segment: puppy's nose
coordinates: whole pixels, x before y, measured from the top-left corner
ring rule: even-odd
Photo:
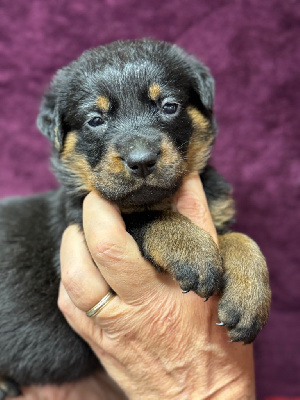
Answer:
[[[145,178],[149,175],[155,170],[159,155],[159,152],[154,152],[150,150],[146,149],[135,149],[130,152],[125,161],[125,162],[131,173],[139,177]]]

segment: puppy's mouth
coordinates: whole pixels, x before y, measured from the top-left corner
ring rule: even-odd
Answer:
[[[166,177],[164,182],[159,181],[157,185],[155,185],[154,180],[149,184],[145,178],[142,182],[124,182],[119,182],[116,184],[112,184],[106,187],[95,185],[95,187],[103,197],[112,202],[116,203],[121,208],[128,208],[145,206],[149,206],[161,202],[162,200],[171,196],[177,191],[182,181],[182,176],[177,176],[170,180],[170,177]]]
[[[122,208],[140,206],[150,206],[158,203],[167,198],[171,196],[176,192],[180,185],[180,182],[178,181],[170,187],[164,187],[166,188],[143,185],[139,188],[129,193],[122,198],[115,202]]]

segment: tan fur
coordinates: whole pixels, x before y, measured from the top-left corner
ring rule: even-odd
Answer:
[[[97,187],[102,187],[111,188],[111,190],[118,190],[118,186],[125,181],[133,185],[133,188],[138,188],[139,184],[131,175],[122,161],[120,156],[118,152],[111,146],[106,152],[102,158],[99,164],[94,168],[95,178],[95,182]]]
[[[107,163],[104,167],[107,171],[108,173],[115,174],[123,172],[125,173],[125,167],[118,152],[113,148],[109,148],[105,156]]]
[[[90,165],[83,155],[76,152],[77,132],[70,132],[67,136],[65,142],[64,148],[62,154],[62,160],[65,165],[79,178],[79,183],[78,188],[81,190],[90,191],[94,190],[94,178],[92,170]]]
[[[149,98],[154,101],[158,100],[158,99],[161,94],[161,88],[157,83],[153,83],[149,88],[148,95],[149,93]]]
[[[189,143],[186,158],[187,168],[188,172],[201,171],[205,166],[209,157],[211,148],[213,143],[213,135],[209,121],[194,107],[190,106],[186,109],[192,121],[193,125],[193,133]]]
[[[217,230],[221,230],[226,222],[232,220],[235,214],[234,200],[230,197],[225,197],[227,198],[222,198],[214,200],[209,201],[208,206],[209,204],[210,213],[211,213],[214,224]]]
[[[183,266],[187,264],[195,268],[200,280],[205,279],[205,275],[209,269],[207,262],[211,263],[212,267],[222,272],[222,261],[219,255],[218,249],[211,236],[206,232],[192,223],[189,219],[177,213],[171,212],[164,212],[163,218],[159,220],[155,220],[146,230],[144,240],[144,247],[146,254],[149,254],[153,262],[164,270],[170,273],[174,276],[174,266],[179,263]],[[185,244],[183,247],[183,238]]]
[[[248,310],[238,324],[242,327],[249,324],[251,320],[257,318],[261,328],[264,326],[268,318],[271,296],[269,285],[269,277],[265,259],[258,246],[252,239],[245,235],[240,233],[226,233],[228,234],[218,236],[220,251],[223,259],[224,277],[226,281],[226,287],[220,302],[219,311],[219,317],[221,321],[226,321],[226,316],[223,307],[230,303],[234,308]]]
[[[62,152],[62,160],[66,160],[68,159],[74,154],[77,141],[77,132],[73,131],[75,132],[70,132],[67,134],[65,142],[63,151]]]
[[[169,165],[173,163],[177,163],[180,164],[182,160],[180,155],[173,143],[168,139],[164,138],[162,141],[161,148],[161,152],[160,159],[164,165]]]
[[[99,108],[102,112],[106,112],[108,111],[110,106],[110,102],[108,98],[105,96],[101,96],[97,99],[96,103]]]
[[[161,153],[158,161],[156,167],[156,172],[148,177],[149,184],[157,184],[157,177],[160,175],[165,176],[166,175],[164,171],[168,167],[174,171],[175,175],[179,177],[185,172],[184,168],[185,168],[183,160],[180,154],[177,150],[172,142],[168,138],[163,138],[161,145]]]

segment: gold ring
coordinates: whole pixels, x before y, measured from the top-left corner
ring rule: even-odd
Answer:
[[[86,312],[86,314],[88,317],[92,317],[96,316],[99,312],[103,310],[103,309],[116,295],[116,293],[110,288],[109,292],[94,306]]]

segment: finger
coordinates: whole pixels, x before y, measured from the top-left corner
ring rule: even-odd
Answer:
[[[141,299],[148,290],[153,290],[156,283],[159,284],[158,274],[150,264],[143,258],[135,241],[127,231],[124,222],[118,209],[95,193],[90,193],[86,198],[83,205],[83,224],[86,241],[90,252],[94,260],[108,284],[120,297],[123,301],[132,303],[137,299]]]
[[[79,334],[83,338],[88,341],[92,339],[93,326],[95,322],[95,318],[91,319],[87,317],[85,313],[75,305],[65,287],[61,281],[59,289],[58,305],[64,316],[73,330]]]
[[[94,263],[86,245],[83,233],[79,231],[78,226],[72,225],[67,228],[63,235],[61,246],[60,259],[61,257],[61,278],[64,286],[70,298],[76,307],[84,311],[87,311],[97,303],[108,293],[109,288],[101,274],[101,273]]]
[[[209,209],[206,197],[203,188],[202,183],[199,177],[198,173],[192,173],[185,178],[182,186],[176,195],[174,201],[174,205],[176,210],[180,213],[188,218],[196,225],[200,227],[210,233],[216,243],[218,244],[217,234]]]

